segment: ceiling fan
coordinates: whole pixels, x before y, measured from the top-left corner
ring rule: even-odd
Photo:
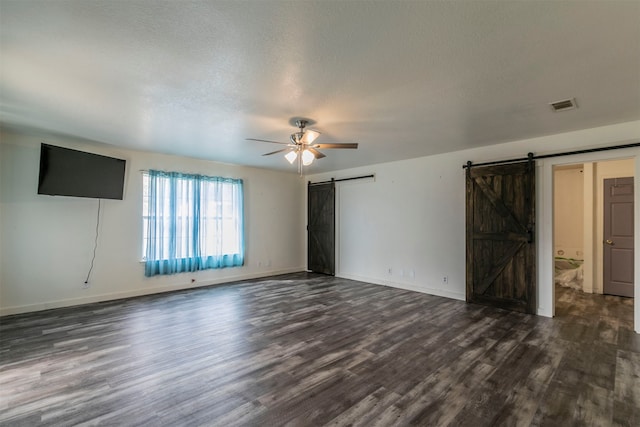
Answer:
[[[297,159],[298,171],[300,174],[303,166],[311,165],[314,160],[326,157],[326,155],[317,150],[320,149],[358,149],[358,143],[315,143],[314,141],[320,136],[320,132],[310,129],[304,129],[310,121],[303,119],[299,119],[294,122],[300,130],[290,135],[290,142],[280,142],[261,139],[247,138],[246,140],[252,141],[265,142],[286,145],[287,147],[271,152],[262,155],[265,156],[286,152],[285,157],[292,165]]]

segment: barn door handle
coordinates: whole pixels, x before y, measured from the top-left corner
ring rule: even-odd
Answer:
[[[614,245],[614,242],[611,240],[607,239],[606,241],[605,239],[605,244],[612,246]]]
[[[532,243],[534,242],[534,229],[532,228],[528,228],[527,231],[527,243],[531,244]]]

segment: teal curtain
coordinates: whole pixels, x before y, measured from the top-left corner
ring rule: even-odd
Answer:
[[[243,210],[243,180],[150,170],[143,175],[144,187],[144,240],[145,276],[150,276],[202,270],[206,269],[242,266],[244,261]]]

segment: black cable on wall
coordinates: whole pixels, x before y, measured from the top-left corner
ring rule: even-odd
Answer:
[[[98,207],[96,224],[95,235],[95,240],[94,244],[93,255],[90,266],[86,279],[84,283],[88,285],[90,275],[93,269],[96,256],[96,252],[98,243],[99,231],[100,216],[101,206],[101,199],[98,199]]]

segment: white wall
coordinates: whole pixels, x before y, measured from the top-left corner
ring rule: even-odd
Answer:
[[[582,164],[578,166],[566,169],[558,169],[554,171],[554,251],[556,256],[578,259],[583,259],[584,252],[583,235],[584,198],[583,189],[583,175]]]
[[[375,180],[351,181],[337,184],[336,199],[337,234],[336,247],[336,272],[338,276],[411,289],[458,299],[464,299],[464,288],[459,285],[464,283],[464,245],[460,246],[454,230],[450,230],[451,225],[464,221],[464,196],[461,205],[457,195],[464,194],[464,186],[460,190],[460,178],[464,184],[464,175],[461,160],[454,171],[447,162],[441,162],[441,156],[424,158],[384,164],[342,172],[335,177],[354,176],[375,173]],[[310,176],[312,181],[322,180],[332,175]],[[448,284],[440,283],[446,275]],[[447,236],[447,229],[453,234]]]
[[[465,298],[465,181],[462,166],[468,159],[476,163],[513,157],[525,157],[530,151],[536,154],[549,153],[640,141],[640,121],[625,123],[444,154],[341,171],[336,173],[311,175],[306,178],[313,182],[375,173],[375,180],[337,183],[337,251],[336,276],[351,278],[460,299]],[[632,148],[624,150],[546,159],[537,162],[536,198],[537,204],[538,290],[538,314],[551,317],[554,311],[553,288],[553,166],[620,157],[633,157],[640,158],[640,149]],[[636,331],[640,331],[640,304],[635,304]],[[636,241],[640,240],[640,215],[636,207]],[[640,296],[640,269],[636,269],[636,294]],[[636,265],[640,265],[640,251],[636,251]],[[636,187],[640,187],[638,177],[636,172]],[[446,275],[448,279],[446,284],[441,279]]]
[[[110,146],[58,137],[48,137],[5,131],[0,136],[0,269],[0,315],[9,314],[152,293],[300,270],[304,269],[304,182],[297,175],[180,157],[119,149]],[[245,266],[149,278],[145,278],[141,256],[141,170],[149,168],[242,178],[245,184],[245,227],[246,251]],[[127,170],[124,201],[103,200],[97,253],[89,289],[81,289],[90,265],[94,242],[98,201],[93,199],[37,195],[40,142],[127,159]]]

